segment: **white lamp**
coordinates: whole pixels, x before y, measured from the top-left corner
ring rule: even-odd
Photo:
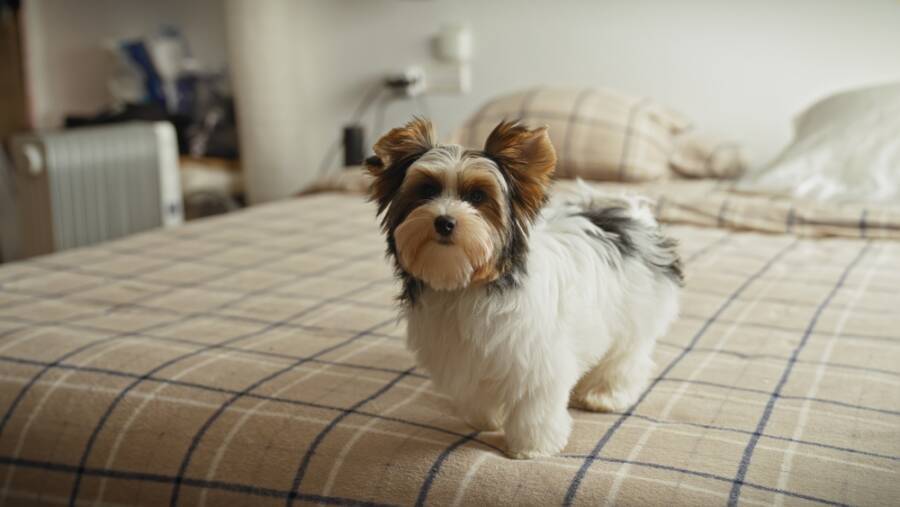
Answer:
[[[467,93],[471,88],[471,73],[469,64],[473,50],[473,40],[471,30],[467,25],[460,23],[442,25],[440,32],[435,37],[434,45],[435,55],[438,60],[447,63],[435,65],[429,72],[428,90],[433,93]]]
[[[471,32],[468,26],[463,24],[447,24],[442,26],[441,30],[437,36],[437,52],[440,59],[450,62],[457,63],[463,63],[467,62],[471,59],[472,49],[472,37]]]

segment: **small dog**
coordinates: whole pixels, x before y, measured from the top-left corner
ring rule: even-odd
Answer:
[[[556,159],[546,128],[530,129],[518,123],[502,122],[492,131],[482,151],[468,151],[457,145],[437,145],[430,121],[415,119],[402,128],[393,129],[378,141],[366,167],[374,178],[371,190],[403,290],[400,298],[408,326],[408,345],[437,388],[452,398],[465,421],[478,430],[504,429],[510,457],[524,459],[556,454],[566,446],[572,425],[567,406],[597,411],[624,411],[637,400],[649,379],[652,367],[651,353],[656,339],[664,334],[677,315],[682,272],[674,241],[662,235],[648,207],[638,199],[605,197],[583,185],[574,198],[545,206]]]

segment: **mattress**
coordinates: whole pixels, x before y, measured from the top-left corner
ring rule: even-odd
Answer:
[[[327,193],[308,196],[0,268],[0,505],[289,505],[312,504],[417,505],[767,505],[890,505],[900,496],[900,250],[888,211],[869,210],[861,228],[858,210],[827,210],[827,217],[797,205],[793,230],[774,230],[791,206],[733,196],[724,213],[713,189],[700,185],[664,184],[645,189],[657,202],[669,233],[679,239],[686,269],[682,316],[655,348],[656,375],[637,403],[625,413],[571,412],[575,429],[562,455],[523,462],[506,458],[502,432],[477,433],[453,415],[447,399],[436,393],[404,347],[404,325],[397,318],[394,283],[371,207],[359,195]]]

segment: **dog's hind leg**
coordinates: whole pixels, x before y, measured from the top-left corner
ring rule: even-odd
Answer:
[[[581,377],[570,395],[570,403],[572,407],[601,412],[625,412],[639,399],[653,374],[654,367],[652,353],[656,341],[665,335],[679,312],[677,284],[664,280],[649,292],[653,297],[642,298],[644,308],[633,313],[630,324],[623,326],[621,332],[626,334],[613,340],[613,344],[599,363]],[[653,314],[653,319],[644,317]]]
[[[624,412],[639,398],[648,381],[653,369],[651,354],[653,341],[642,343],[630,343],[626,346],[614,348],[593,368],[582,377],[571,392],[570,403],[572,407],[586,410],[604,412]]]

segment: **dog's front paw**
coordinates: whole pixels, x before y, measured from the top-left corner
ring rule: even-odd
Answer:
[[[505,418],[502,406],[494,405],[481,404],[471,402],[458,405],[458,414],[468,425],[477,430],[489,432],[499,430],[502,426]]]
[[[541,441],[531,442],[524,445],[513,443],[508,443],[507,455],[511,458],[516,459],[532,459],[544,457],[549,457],[557,454],[562,451],[566,443],[564,439],[560,444],[559,440],[555,442],[549,439]]]
[[[490,432],[500,430],[502,423],[499,418],[484,414],[466,414],[463,418],[466,423],[474,429],[481,431]]]
[[[554,451],[550,451],[538,449],[524,449],[518,450],[508,449],[507,454],[510,458],[520,460],[526,460],[552,456],[563,450],[561,448]]]
[[[508,456],[514,459],[530,459],[553,456],[561,452],[567,443],[571,425],[567,414],[563,412],[565,417],[555,425],[551,424],[535,425],[529,425],[522,427],[511,426],[506,428],[507,452]]]
[[[573,399],[572,406],[586,410],[600,412],[625,412],[639,397],[640,393],[623,389],[614,389],[616,390],[598,391],[590,391]]]

